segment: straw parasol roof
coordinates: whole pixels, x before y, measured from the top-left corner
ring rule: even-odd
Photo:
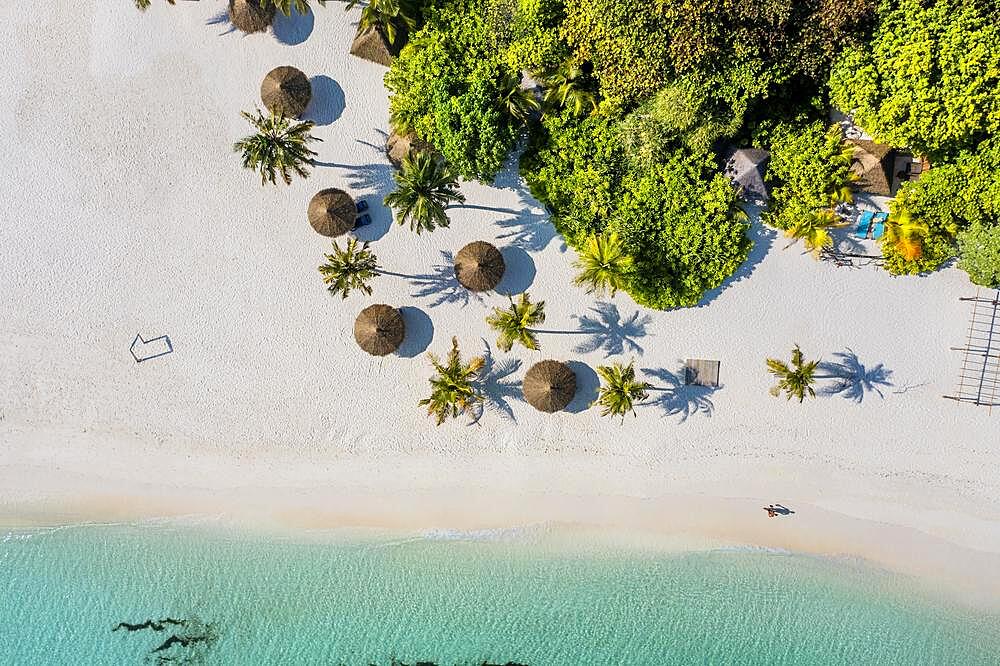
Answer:
[[[403,158],[409,153],[411,149],[420,152],[435,152],[433,146],[428,142],[419,138],[412,134],[408,135],[401,135],[393,131],[386,141],[386,153],[389,160],[393,166],[397,169],[401,168]]]
[[[854,185],[855,189],[875,195],[886,196],[892,196],[891,176],[893,169],[895,153],[891,147],[868,140],[854,139],[848,139],[848,143],[854,147],[854,153],[851,171],[858,176],[858,180]]]
[[[365,351],[372,355],[383,356],[396,351],[402,342],[405,334],[405,325],[401,314],[396,308],[383,304],[376,304],[366,307],[357,317],[354,328],[354,336],[359,346]]]
[[[265,8],[261,8],[259,0],[229,0],[229,20],[233,26],[245,33],[252,33],[265,31],[271,25],[275,11],[274,5],[270,4]]]
[[[353,229],[355,225],[357,214],[356,204],[350,196],[342,190],[334,188],[329,188],[320,191],[314,195],[309,204],[308,211],[309,222],[317,233],[325,236],[334,237],[342,235]]]
[[[350,53],[355,56],[386,67],[390,67],[397,51],[390,45],[382,33],[377,28],[370,28],[362,32],[360,25],[351,46]],[[396,43],[405,43],[406,39],[405,34],[397,34]]]
[[[544,360],[532,366],[528,371],[523,382],[523,393],[527,402],[540,411],[551,413],[564,409],[572,400],[576,393],[577,383],[576,376],[572,369],[565,364],[554,360]]]
[[[303,114],[311,98],[312,91],[310,82],[303,72],[293,67],[287,66],[279,66],[268,73],[262,81],[260,89],[260,96],[267,109],[273,113],[280,113],[287,117],[298,118]]]
[[[505,269],[505,261],[497,248],[489,243],[482,241],[475,241],[463,247],[457,254],[454,263],[456,277],[463,286],[472,291],[486,291],[494,289],[502,279]]]

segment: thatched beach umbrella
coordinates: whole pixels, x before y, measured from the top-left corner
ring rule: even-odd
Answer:
[[[544,360],[533,365],[528,371],[523,382],[523,393],[527,402],[540,411],[551,413],[562,410],[567,407],[576,394],[577,383],[576,376],[572,369],[565,364],[554,360]]]
[[[401,313],[396,309],[390,306],[382,304],[377,304],[366,307],[357,317],[354,328],[354,336],[359,346],[365,351],[372,355],[383,356],[396,351],[402,342],[405,334],[405,326]]]
[[[309,221],[316,232],[324,236],[335,237],[354,229],[357,215],[356,204],[350,196],[342,190],[334,188],[327,188],[316,193],[309,203],[308,212]]]
[[[363,31],[360,26],[350,48],[350,53],[355,56],[387,67],[391,66],[396,50],[388,42],[380,30],[373,27]],[[396,36],[396,43],[405,43],[405,34]]]
[[[261,83],[260,92],[261,99],[268,110],[274,113],[279,113],[289,118],[299,118],[304,112],[311,98],[312,91],[310,82],[303,72],[291,66],[279,66],[268,73]]]
[[[271,3],[265,8],[261,8],[259,0],[229,0],[229,19],[232,25],[244,33],[252,33],[265,31],[271,25],[275,12],[275,6]]]
[[[463,286],[472,291],[486,291],[494,289],[500,283],[505,271],[505,261],[497,248],[489,243],[482,241],[474,241],[461,249],[457,254],[454,261],[456,277]]]
[[[419,152],[435,152],[433,147],[430,143],[419,138],[414,135],[401,135],[393,131],[386,141],[386,154],[391,164],[397,169],[401,168],[403,158],[412,150]]]

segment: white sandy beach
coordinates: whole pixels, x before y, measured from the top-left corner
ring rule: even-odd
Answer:
[[[0,218],[0,524],[53,523],[203,513],[268,525],[475,529],[552,522],[655,531],[718,544],[748,544],[863,557],[883,565],[1000,599],[1000,413],[942,399],[955,384],[970,310],[958,297],[976,295],[965,274],[951,268],[922,278],[894,278],[874,267],[850,269],[817,262],[755,223],[755,249],[738,275],[696,309],[648,312],[620,293],[604,307],[611,335],[542,334],[542,351],[494,352],[495,369],[519,360],[523,365],[489,388],[496,404],[475,426],[456,421],[437,428],[418,405],[431,371],[422,351],[445,352],[454,334],[468,355],[494,339],[483,320],[501,296],[463,300],[464,291],[380,277],[373,296],[342,299],[327,293],[316,270],[330,244],[306,222],[307,200],[321,187],[341,187],[370,202],[374,223],[360,231],[388,270],[420,276],[444,264],[441,254],[480,238],[502,247],[510,268],[501,287],[546,301],[546,329],[573,331],[599,302],[571,284],[573,258],[511,167],[493,187],[464,183],[468,206],[452,211],[452,227],[418,235],[392,224],[381,200],[391,186],[391,170],[380,149],[389,122],[382,68],[347,55],[357,16],[336,3],[316,10],[313,31],[278,20],[274,34],[243,36],[213,21],[225,2],[157,3],[142,15],[128,1],[90,0],[28,13],[12,5],[0,9],[0,34],[6,47],[0,79]],[[688,358],[720,359],[722,388],[710,393],[658,392],[622,425],[586,407],[597,378],[581,372],[581,393],[569,412],[543,415],[520,400],[517,384],[530,364],[545,357],[596,365],[633,358],[655,385]],[[238,112],[254,108],[263,74],[286,63],[312,76],[319,167],[288,187],[262,187],[230,148],[248,130]],[[891,383],[857,401],[839,392],[799,405],[770,397],[765,356],[787,357],[794,343],[828,362],[851,350],[869,371],[882,363]],[[407,307],[408,338],[399,355],[376,360],[359,350],[351,335],[355,315],[371,301]],[[173,354],[137,364],[128,351],[134,335],[171,337]],[[797,510],[793,516],[770,520],[759,507],[775,501]]]

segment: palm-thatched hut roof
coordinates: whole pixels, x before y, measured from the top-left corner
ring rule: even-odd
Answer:
[[[391,353],[397,350],[402,342],[405,335],[405,325],[401,314],[396,308],[383,304],[375,304],[367,307],[359,314],[355,322],[354,329],[355,340],[362,349],[372,355],[383,356]]]
[[[279,66],[268,73],[261,83],[260,92],[261,99],[267,109],[273,113],[279,113],[289,118],[298,118],[303,114],[311,99],[312,89],[309,80],[303,72],[291,66]]]
[[[734,148],[728,151],[725,158],[724,169],[725,174],[748,202],[762,204],[766,202],[769,196],[764,178],[767,164],[770,158],[770,153],[766,150],[751,148]]]
[[[391,164],[397,169],[401,168],[403,158],[412,150],[420,152],[435,152],[433,147],[430,143],[419,138],[414,135],[402,135],[393,131],[386,140],[386,154]]]
[[[847,139],[848,143],[854,147],[854,153],[851,171],[858,176],[858,181],[854,184],[854,188],[860,191],[881,196],[892,196],[892,178],[895,156],[895,151],[889,146],[868,140],[854,139]]]
[[[354,228],[357,215],[356,205],[352,198],[345,191],[334,188],[329,188],[320,191],[314,195],[309,204],[308,211],[308,220],[317,233],[325,236],[332,237],[343,235]]]
[[[355,56],[386,67],[391,66],[393,59],[398,52],[378,29],[374,28],[362,31],[360,26],[351,46],[350,53]],[[405,43],[405,35],[397,34],[395,43]]]
[[[491,244],[484,241],[475,241],[463,247],[455,257],[455,273],[458,280],[463,286],[472,291],[486,291],[494,289],[502,279],[506,267],[503,257],[497,248]]]
[[[563,363],[552,360],[545,360],[535,364],[527,371],[523,384],[523,393],[527,402],[540,411],[551,413],[565,409],[576,395],[577,382],[576,375],[570,367]]]
[[[229,0],[229,19],[232,25],[244,33],[253,33],[265,31],[271,25],[275,12],[274,4],[270,4],[265,8],[261,8],[259,0]]]

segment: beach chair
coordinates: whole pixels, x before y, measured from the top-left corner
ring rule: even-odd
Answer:
[[[874,212],[865,210],[861,212],[856,229],[854,234],[857,239],[866,239],[873,220]]]
[[[357,213],[364,213],[368,208],[368,202],[364,200],[360,200],[356,202],[356,209]]]
[[[369,214],[364,214],[359,216],[356,220],[355,224],[355,228],[361,227],[369,225],[372,221]]]
[[[884,235],[885,227],[885,223],[888,217],[888,213],[879,213],[874,216],[874,222],[872,235],[873,239],[878,240]]]

